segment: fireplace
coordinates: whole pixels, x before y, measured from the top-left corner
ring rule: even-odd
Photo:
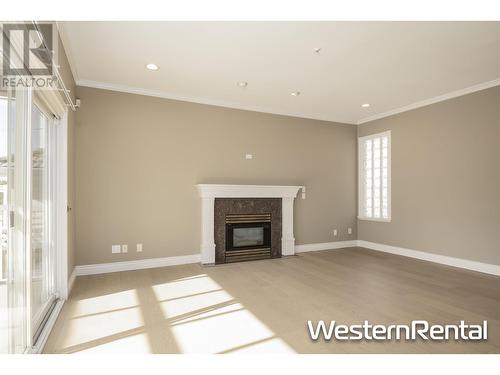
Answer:
[[[294,200],[299,190],[302,189],[302,199],[305,199],[305,186],[249,185],[197,184],[197,188],[202,201],[201,208],[201,251],[200,255],[202,264],[214,264],[226,263],[226,215],[259,214],[271,214],[270,231],[271,235],[270,258],[295,255],[295,241],[293,227]],[[237,239],[237,244],[242,245],[241,238],[245,241],[253,240],[247,243],[248,246],[260,245],[262,241],[254,239],[261,234],[260,229],[256,229],[251,234],[240,231],[236,231]]]
[[[215,260],[216,264],[263,259],[278,258],[282,256],[282,215],[281,210],[282,202],[280,198],[216,198],[214,204],[214,222]]]
[[[249,260],[266,259],[271,258],[271,213],[263,214],[228,214],[225,218],[225,263],[238,261]]]

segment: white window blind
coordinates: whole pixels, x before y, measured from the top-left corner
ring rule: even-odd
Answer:
[[[390,131],[375,134],[359,138],[358,143],[359,154],[358,158],[359,178],[359,198],[358,207],[359,207],[358,218],[363,219],[381,221],[390,221],[391,217],[391,167],[390,153],[391,142]]]

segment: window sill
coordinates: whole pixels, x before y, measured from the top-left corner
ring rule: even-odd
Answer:
[[[370,218],[358,216],[357,218],[358,220],[369,221],[380,222],[384,222],[388,223],[391,222],[391,218]]]

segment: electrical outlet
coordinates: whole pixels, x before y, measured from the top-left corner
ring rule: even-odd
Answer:
[[[139,243],[136,248],[137,250],[135,251],[139,252],[142,252],[143,250],[143,245]]]
[[[122,253],[127,253],[128,251],[128,246],[129,245],[125,244],[123,245],[122,246]]]
[[[337,229],[334,229],[333,234],[335,236],[339,235],[338,234]]]
[[[112,249],[111,249],[113,254],[117,253],[121,253],[121,246],[119,245],[112,245]]]
[[[353,228],[349,227],[347,232],[349,233],[347,234],[352,234],[352,229]]]
[[[249,153],[245,154],[245,158],[248,160],[254,159],[253,158],[253,154],[247,154]]]

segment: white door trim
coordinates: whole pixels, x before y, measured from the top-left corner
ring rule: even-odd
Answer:
[[[56,220],[56,291],[59,298],[67,299],[69,291],[68,284],[68,237],[67,239],[68,227],[67,209],[68,203],[68,162],[67,158],[68,124],[68,113],[66,112],[56,126]]]

